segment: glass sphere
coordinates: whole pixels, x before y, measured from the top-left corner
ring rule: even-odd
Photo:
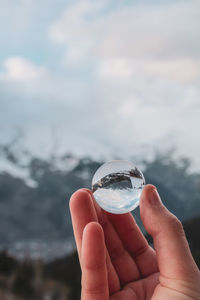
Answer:
[[[98,168],[93,177],[92,182],[92,189],[94,197],[100,207],[109,212],[115,214],[121,214],[126,213],[134,209],[138,206],[142,190],[145,184],[145,180],[143,175],[141,171],[131,162],[122,160],[114,160],[104,164]]]

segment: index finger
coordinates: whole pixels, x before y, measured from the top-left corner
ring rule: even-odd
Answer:
[[[79,260],[81,256],[81,252],[82,234],[84,229],[87,224],[94,221],[94,222],[98,222],[98,221],[95,208],[94,209],[93,201],[88,192],[83,189],[81,189],[77,191],[71,196],[70,203],[70,208],[74,233],[75,238],[79,257]]]
[[[80,262],[81,264],[81,248],[83,235],[83,231],[86,225],[91,222],[98,222],[98,218],[94,203],[90,193],[88,190],[84,189],[80,189],[73,194],[70,200],[70,208],[72,219],[74,233]],[[108,275],[109,288],[111,293],[118,291],[120,287],[119,279],[117,275],[116,271],[114,268],[107,250],[106,248]]]

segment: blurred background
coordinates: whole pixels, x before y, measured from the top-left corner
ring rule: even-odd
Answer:
[[[199,148],[200,104],[200,2],[193,0],[152,0],[148,1],[128,0],[123,1],[115,0],[57,0],[9,0],[0,2],[0,300],[34,299],[49,300],[72,300],[80,299],[80,270],[76,253],[68,204],[71,194],[77,189],[83,187],[91,187],[91,180],[94,173],[101,164],[111,159],[129,159],[141,168],[147,181],[156,185],[166,206],[183,222],[191,249],[196,262],[200,267],[200,242],[198,236],[198,229],[200,225],[200,163]],[[132,213],[143,230],[139,215],[139,208]]]

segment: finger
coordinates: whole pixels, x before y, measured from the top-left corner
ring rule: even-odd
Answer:
[[[120,289],[120,283],[121,279],[118,275],[117,271],[114,266],[113,262],[111,260],[110,253],[109,253],[107,248],[108,248],[106,243],[107,266],[108,272],[108,277],[110,294],[112,294],[118,292]],[[94,198],[93,193],[90,189],[86,189],[86,188],[83,190],[87,191],[90,195],[93,201],[93,202],[96,212],[98,220],[98,221],[102,226],[106,223],[107,217],[105,213],[100,207],[97,203]],[[107,241],[109,238],[109,236],[106,231],[104,227],[104,236]]]
[[[153,185],[147,185],[144,189],[142,195],[140,203],[141,215],[142,220],[145,227],[148,232],[152,235],[157,256],[158,260],[158,264],[161,275],[166,278],[173,279],[187,279],[189,275],[190,280],[197,277],[198,269],[193,259],[184,233],[181,222],[172,214],[168,211],[162,203],[160,198],[156,189]]]
[[[118,215],[110,214],[109,212],[108,216],[110,220],[114,226],[124,246],[131,255],[136,263],[141,275],[141,277],[145,277],[149,275],[158,271],[157,261],[155,251],[149,246],[147,241],[136,223],[131,213],[129,213]]]
[[[115,269],[122,284],[123,285],[134,280],[136,280],[140,278],[140,273],[137,266],[135,262],[124,246],[115,229],[111,223],[106,212],[99,207],[94,198],[93,198],[94,200],[95,206],[100,224],[101,224],[104,231],[106,246],[108,250],[110,258]]]
[[[80,258],[81,254],[80,252],[82,240],[82,236],[84,228],[88,223],[93,221],[97,221],[97,217],[93,202],[90,196],[85,190],[81,189],[80,189],[73,194],[70,200],[70,208],[74,233],[75,238],[78,252]]]
[[[98,222],[98,219],[95,207],[94,208],[94,203],[90,193],[90,190],[84,189],[80,189],[73,194],[70,200],[70,208],[74,233],[80,260],[81,262],[81,255],[80,250],[81,248],[83,231],[86,225],[91,222],[93,221]],[[120,284],[118,276],[109,256],[107,249],[106,248],[107,265],[108,273],[109,289],[111,294],[119,290],[120,288]]]
[[[108,219],[102,226],[104,230],[105,236],[106,245],[113,265],[119,277],[121,284],[123,285],[140,278],[140,273],[137,266],[135,262],[124,246],[118,235],[116,231]]]
[[[109,298],[108,283],[106,263],[106,248],[104,238],[104,234],[100,224],[94,222],[90,222],[85,228],[83,232],[83,236],[81,254],[82,260],[81,264],[82,270],[82,300],[108,300]]]

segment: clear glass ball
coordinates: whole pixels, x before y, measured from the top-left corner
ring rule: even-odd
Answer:
[[[145,184],[145,180],[143,175],[141,171],[131,162],[122,160],[114,160],[104,164],[98,168],[93,177],[92,182],[92,189],[94,197],[97,202],[102,209],[111,213],[116,214],[121,214],[129,212],[136,208],[139,204],[140,197]]]

